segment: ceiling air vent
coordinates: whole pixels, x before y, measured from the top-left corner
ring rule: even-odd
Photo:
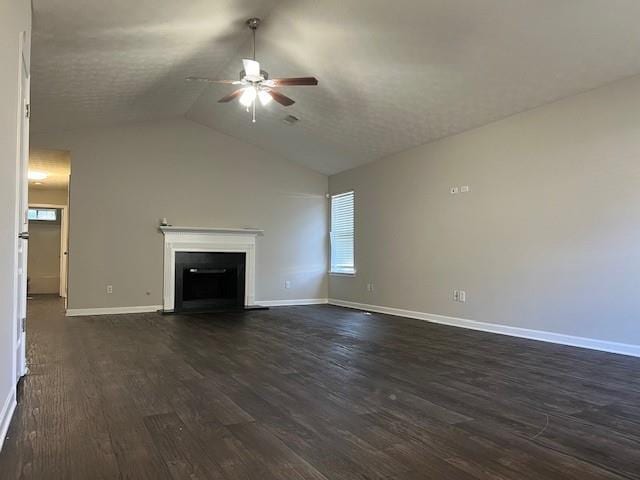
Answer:
[[[299,121],[299,120],[300,119],[293,115],[286,115],[288,116],[284,117],[282,121],[286,124],[291,126],[292,125],[293,125]]]

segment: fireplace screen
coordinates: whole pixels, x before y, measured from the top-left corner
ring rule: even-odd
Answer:
[[[244,307],[245,295],[245,253],[207,252],[176,252],[175,311],[224,309],[236,307],[240,308]]]

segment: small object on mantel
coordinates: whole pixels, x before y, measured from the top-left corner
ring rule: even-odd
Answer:
[[[168,221],[167,223],[167,218],[162,218],[160,221],[160,226],[169,226]]]

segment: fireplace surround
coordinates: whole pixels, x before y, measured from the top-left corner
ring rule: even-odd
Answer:
[[[192,303],[188,303],[186,309],[182,298],[176,302],[177,287],[176,258],[180,269],[184,267],[183,253],[196,253],[195,262],[197,266],[188,267],[213,271],[187,272],[188,281],[196,281],[198,275],[208,275],[214,282],[223,279],[219,276],[237,275],[239,271],[231,272],[233,268],[237,268],[238,263],[232,264],[240,257],[229,257],[226,264],[204,266],[208,261],[197,263],[201,260],[211,260],[215,257],[197,257],[197,253],[213,253],[222,254],[227,253],[244,254],[244,285],[235,287],[244,291],[242,306],[250,307],[255,305],[255,255],[256,237],[264,232],[258,229],[161,226],[160,230],[164,236],[163,311],[168,312],[202,308],[208,308],[205,301],[198,306],[198,301],[208,294],[217,292],[223,295],[218,297],[217,307],[229,301],[230,292],[219,286],[201,287],[190,285],[196,289],[189,298]],[[216,302],[209,302],[213,308],[216,306]],[[180,295],[184,293],[184,281]],[[233,305],[239,304],[241,300]]]

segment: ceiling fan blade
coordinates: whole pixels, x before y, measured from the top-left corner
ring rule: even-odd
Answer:
[[[267,80],[271,85],[275,87],[284,86],[314,86],[318,85],[318,80],[314,77],[298,77],[294,78],[278,78]]]
[[[295,101],[283,94],[273,90],[269,89],[265,91],[267,91],[272,97],[273,99],[274,100],[284,106],[288,106],[292,105],[296,102]]]
[[[251,77],[260,78],[260,65],[257,61],[249,59],[242,59],[246,77]]]
[[[218,99],[218,103],[227,103],[237,98],[243,94],[246,89],[245,88],[241,88],[223,97],[219,100]]]
[[[241,84],[242,82],[235,80],[217,80],[204,77],[197,77],[191,76],[185,78],[186,81],[195,82],[211,83],[220,84]]]

